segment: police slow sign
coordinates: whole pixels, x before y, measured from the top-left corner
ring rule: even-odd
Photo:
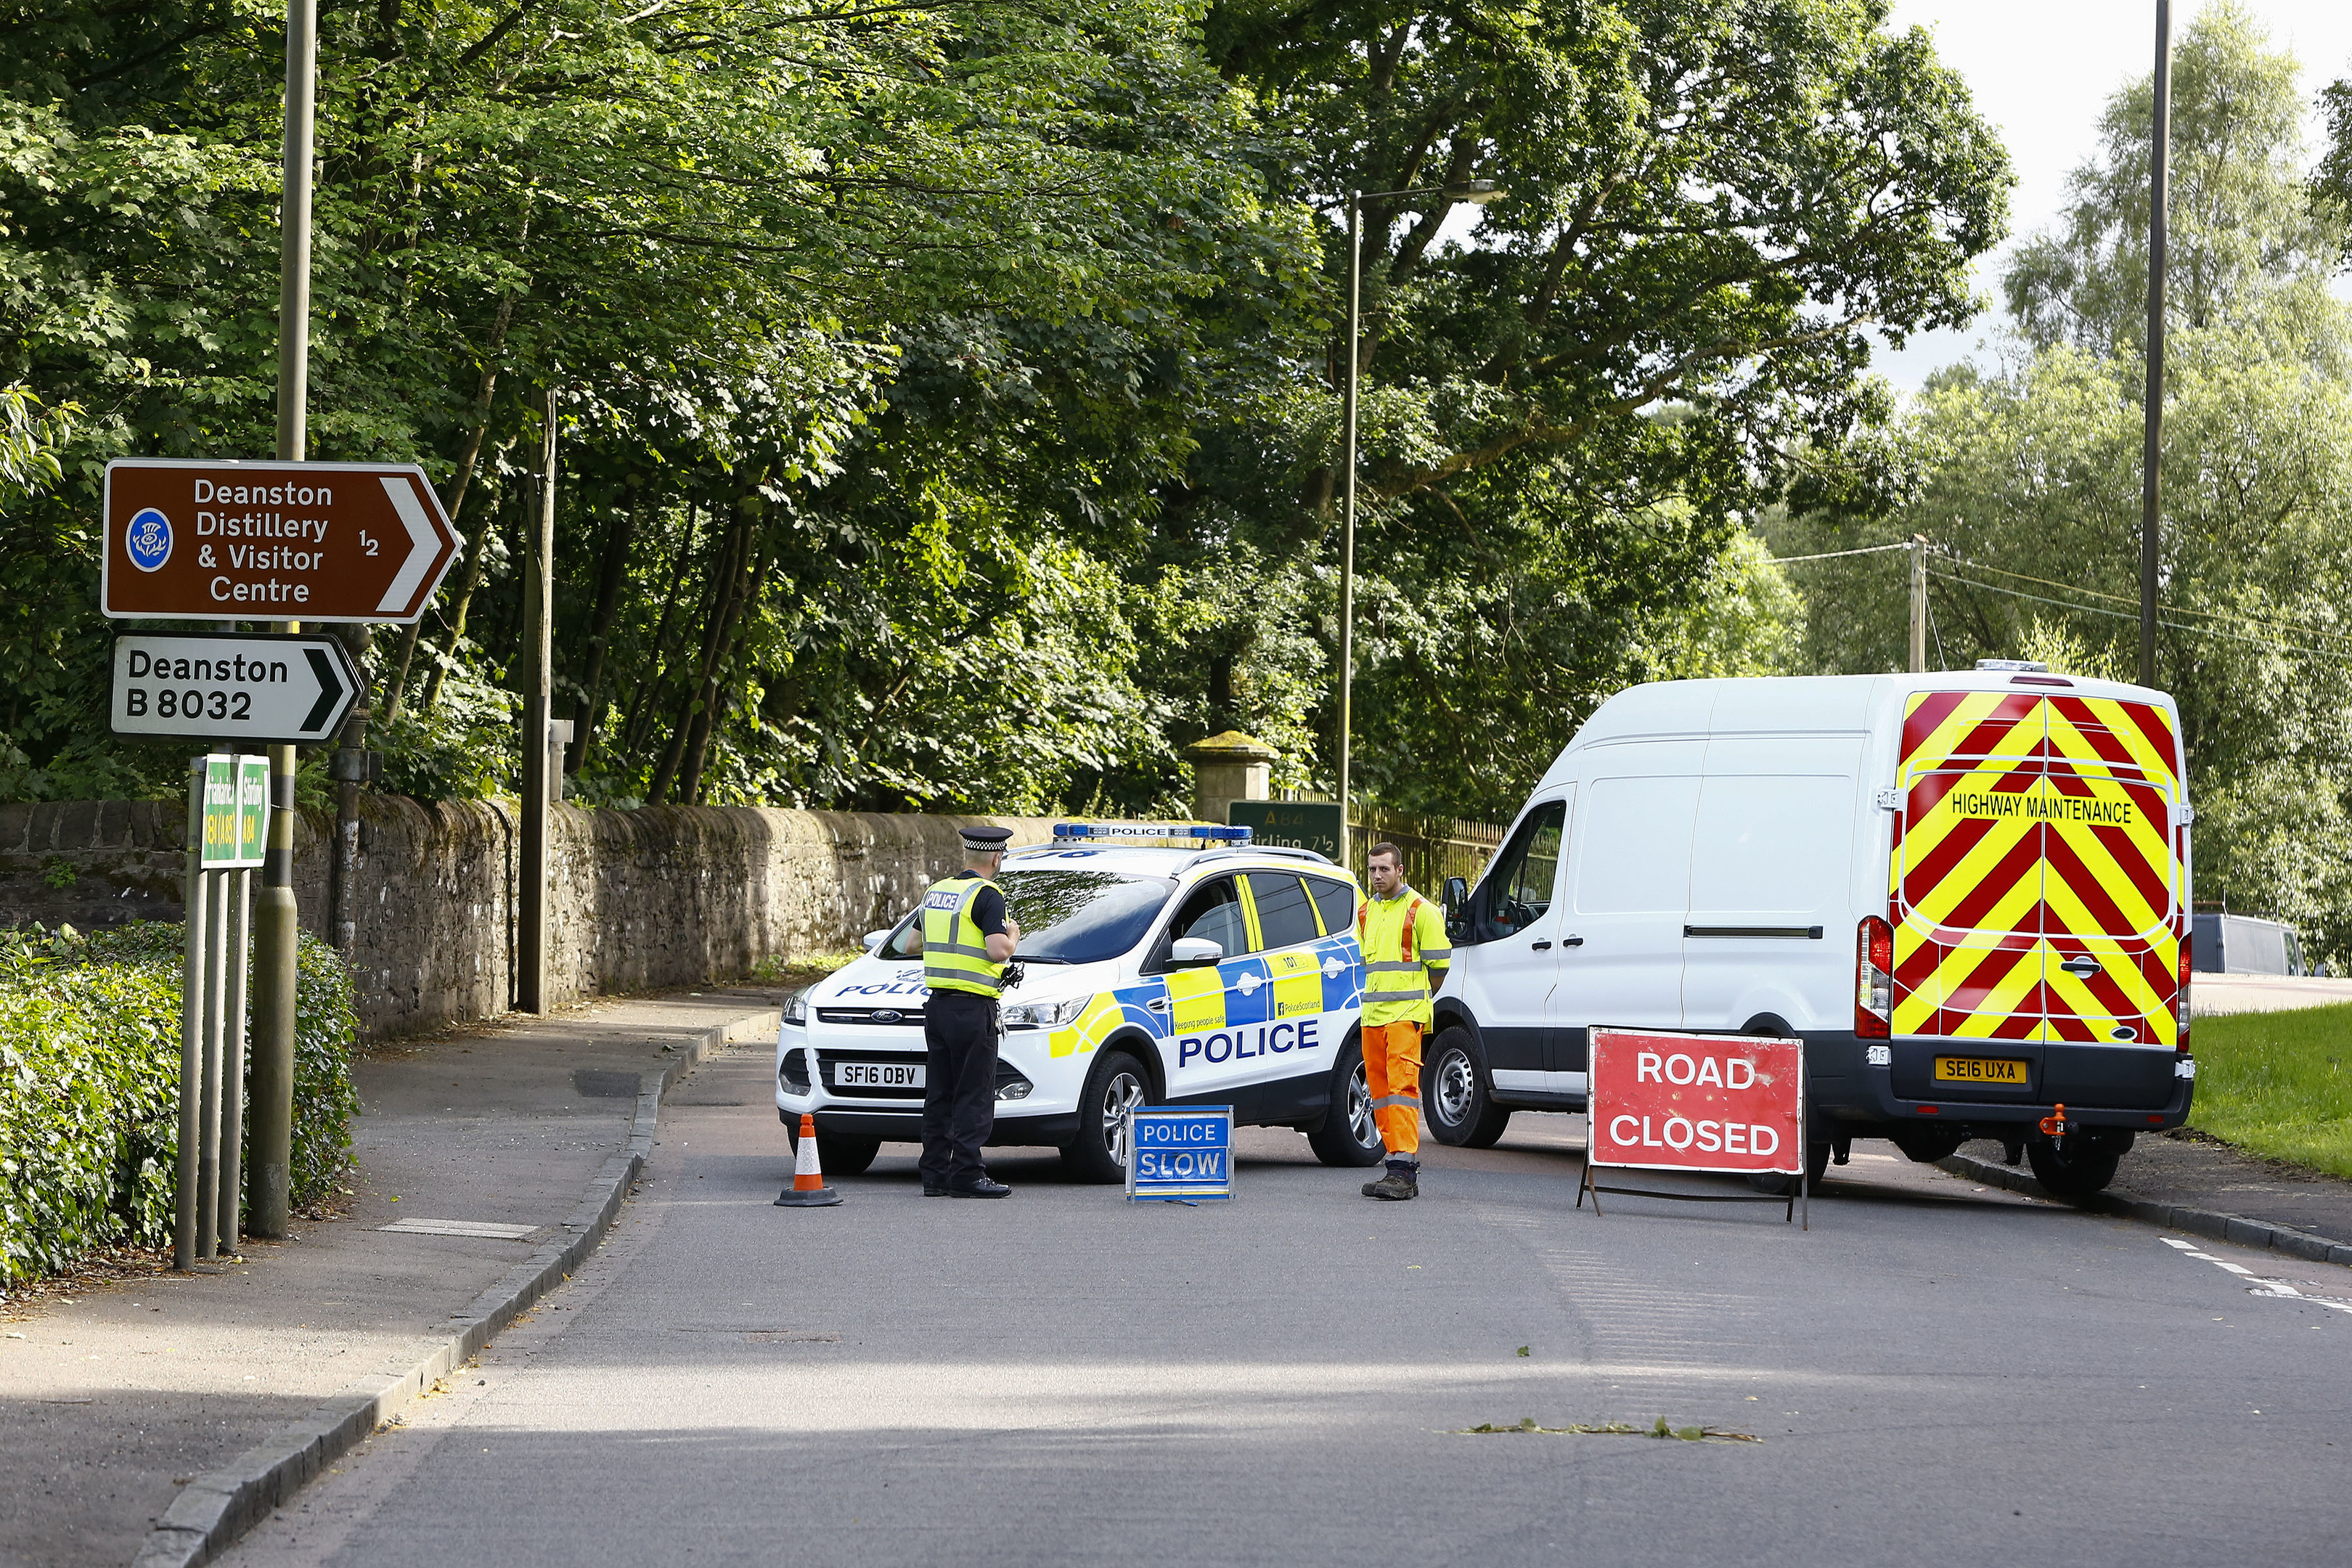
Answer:
[[[1232,1107],[1137,1107],[1129,1110],[1127,1197],[1135,1200],[1170,1200],[1190,1202],[1233,1197],[1232,1144],[1233,1115]]]

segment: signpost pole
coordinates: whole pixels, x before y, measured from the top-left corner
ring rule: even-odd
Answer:
[[[263,1237],[283,1237],[289,1226],[298,919],[292,883],[295,746],[269,746],[272,808],[255,936],[260,977],[255,998],[255,1075],[253,1106],[252,1232]],[[288,0],[281,216],[281,260],[277,457],[299,462],[307,457],[307,361],[316,64],[316,0]],[[273,623],[275,632],[299,631],[298,621]]]
[[[221,1144],[223,1133],[223,1045],[228,914],[225,872],[208,871],[203,874],[208,885],[205,900],[202,1100],[198,1188],[198,1258],[210,1259],[220,1251],[218,1217],[221,1196]]]
[[[203,1036],[205,874],[202,865],[206,759],[201,754],[193,760],[190,772],[182,1012],[182,1054],[178,1089],[178,1140],[174,1212],[174,1268],[190,1271],[197,1255],[197,1223]]]
[[[244,1083],[247,1049],[247,1001],[252,871],[242,868],[225,874],[230,900],[226,918],[229,931],[223,1031],[222,1137],[217,1229],[225,1251],[235,1252],[241,1239],[240,1206],[243,1186]]]

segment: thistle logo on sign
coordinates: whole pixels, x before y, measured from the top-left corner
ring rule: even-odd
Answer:
[[[127,524],[125,539],[126,551],[132,564],[142,573],[152,573],[164,565],[170,558],[173,546],[173,531],[168,518],[159,510],[150,507],[139,510]]]

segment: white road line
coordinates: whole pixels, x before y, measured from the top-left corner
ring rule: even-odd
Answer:
[[[2251,1295],[2298,1300],[2352,1315],[2352,1300],[2309,1295],[2286,1281],[2262,1278],[2250,1269],[2198,1249],[2195,1244],[2168,1237],[2159,1238],[2168,1246],[2177,1249],[2182,1256],[2209,1262],[2235,1275],[2252,1281],[2262,1289],[2249,1289]]]

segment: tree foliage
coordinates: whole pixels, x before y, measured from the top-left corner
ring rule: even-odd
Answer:
[[[1891,34],[1881,0],[1543,0],[1531,7],[1164,0],[686,0],[645,7],[383,0],[322,16],[310,456],[423,461],[470,543],[423,628],[362,638],[390,784],[430,796],[511,784],[525,535],[549,408],[557,423],[557,708],[577,722],[568,784],[585,798],[1030,809],[1179,805],[1186,740],[1236,725],[1276,742],[1286,785],[1333,783],[1346,192],[1496,180],[1511,193],[1465,236],[1444,198],[1379,197],[1368,204],[1356,779],[1391,805],[1502,813],[1589,707],[1625,679],[1769,666],[1794,608],[1742,528],[1790,494],[1867,508],[1888,493],[1885,390],[1864,374],[1867,339],[1964,320],[1966,265],[2000,234],[2007,163],[1922,33]],[[259,455],[273,431],[279,75],[275,14],[217,0],[121,10],[62,0],[0,48],[0,380],[69,415],[9,470],[0,790],[24,795],[168,784],[168,759],[98,737],[106,629],[94,617],[96,484],[111,455]]]

